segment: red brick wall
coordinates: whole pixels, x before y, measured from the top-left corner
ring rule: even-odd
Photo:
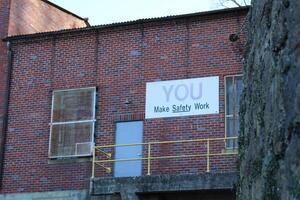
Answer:
[[[144,121],[144,142],[152,141],[188,139],[215,137],[224,137],[224,76],[242,73],[241,60],[241,51],[243,44],[229,42],[228,35],[238,31],[246,13],[241,11],[217,14],[119,27],[101,29],[79,33],[41,39],[14,42],[13,47],[14,55],[12,84],[9,115],[9,123],[6,150],[3,193],[16,192],[29,192],[88,188],[91,171],[91,162],[48,164],[49,127],[51,108],[51,91],[57,89],[64,89],[97,86],[98,90],[97,105],[97,118],[96,137],[97,145],[114,144],[115,121],[138,120]],[[145,120],[144,117],[145,89],[146,82],[165,80],[183,79],[208,76],[219,76],[220,82],[220,114]],[[205,159],[178,159],[153,163],[152,174],[204,172],[206,166]],[[235,171],[235,157],[217,158],[212,160],[212,172]],[[152,151],[159,156],[161,152],[178,154],[180,149],[175,146],[158,146]],[[185,146],[186,151],[205,149],[203,145]],[[224,148],[224,143],[213,146],[213,151]],[[96,176],[110,176],[99,169]],[[132,102],[127,108],[124,104],[127,98]]]
[[[20,2],[20,0],[11,0],[11,4],[9,26],[9,35],[29,34],[39,32],[54,31],[64,29],[86,27],[85,21],[76,17],[57,8],[48,3],[47,3],[42,0],[28,0]]]
[[[4,139],[4,135],[5,111],[7,95],[7,81],[8,71],[7,67],[8,63],[8,54],[7,43],[1,41],[8,35],[25,34],[44,31],[52,31],[62,29],[80,27],[85,27],[86,25],[84,21],[62,11],[42,1],[38,0],[28,0],[24,1],[14,0],[0,0],[0,169],[2,164],[2,143]]]

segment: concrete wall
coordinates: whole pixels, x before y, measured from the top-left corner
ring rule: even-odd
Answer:
[[[219,190],[222,189],[226,192],[219,192],[225,196],[226,196],[233,197],[233,190],[236,179],[236,173],[201,173],[196,174],[162,175],[152,176],[130,177],[108,178],[97,178],[93,179],[92,184],[91,195],[94,199],[109,198],[117,198],[118,196],[125,200],[156,198],[171,198],[173,195],[181,198],[190,197],[196,199],[197,196],[209,196],[213,197],[214,192],[212,194],[204,195],[205,191],[213,190],[217,195]]]
[[[77,163],[75,158],[67,163],[59,162],[49,164],[48,154],[49,130],[52,91],[56,89],[67,89],[94,86],[98,88],[97,106],[96,145],[114,144],[115,126],[116,121],[144,120],[144,141],[172,140],[215,137],[224,137],[224,75],[241,74],[241,55],[242,43],[232,43],[227,39],[230,34],[238,31],[247,11],[230,12],[133,25],[113,27],[41,38],[13,41],[13,48],[14,55],[11,96],[5,162],[3,193],[48,191],[77,189],[78,190],[88,188],[91,174],[91,165],[90,161]],[[145,89],[146,82],[165,80],[182,79],[208,76],[219,76],[220,82],[220,114],[147,120],[144,119]],[[206,158],[153,161],[152,174],[173,174],[206,172]],[[177,154],[205,150],[205,146],[194,144],[181,149],[175,146],[158,146],[153,149],[153,154],[157,156],[163,154]],[[216,157],[212,160],[211,167],[212,171],[217,173],[235,171],[235,156],[230,156],[222,158]],[[112,176],[105,173],[103,169],[98,168],[95,176]],[[213,151],[224,149],[224,142],[211,147]],[[132,102],[126,107],[124,103],[127,99]],[[144,167],[143,175],[147,174]]]
[[[205,191],[199,191],[179,192],[175,192],[171,193],[165,192],[155,193],[143,194],[139,194],[137,198],[140,200],[234,200],[235,196],[234,191],[228,190],[207,190]],[[93,196],[90,200],[123,200],[120,194],[112,194],[114,195]],[[133,199],[128,199],[131,200]]]
[[[86,200],[88,197],[88,191],[86,190],[81,190],[77,191],[72,190],[68,191],[62,191],[46,192],[26,193],[20,193],[10,194],[0,195],[0,200]]]

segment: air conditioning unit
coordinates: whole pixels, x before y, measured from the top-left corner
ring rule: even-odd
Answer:
[[[86,142],[82,143],[76,143],[76,145],[75,154],[80,156],[81,155],[91,155],[92,149],[92,143],[90,142]]]

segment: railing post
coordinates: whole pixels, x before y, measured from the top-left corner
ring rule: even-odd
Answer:
[[[95,176],[95,147],[94,145],[92,152],[93,156],[92,161],[92,180]]]
[[[151,171],[150,173],[151,169],[151,143],[148,143],[148,152],[147,163],[148,161],[147,166],[148,164],[147,169],[147,175],[151,175]]]
[[[210,139],[207,139],[207,168],[206,172],[210,172]]]

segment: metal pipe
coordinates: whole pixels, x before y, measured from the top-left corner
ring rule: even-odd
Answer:
[[[4,107],[3,124],[1,132],[0,143],[0,187],[2,188],[3,179],[4,161],[6,137],[7,130],[8,124],[8,120],[9,102],[10,94],[11,78],[13,58],[13,52],[11,48],[11,43],[9,42],[7,42],[7,46],[8,52],[7,57],[8,55],[7,72],[6,83],[5,92]]]
[[[207,143],[207,172],[210,172],[210,142],[208,138]]]
[[[95,151],[96,150],[104,154],[109,158],[111,158],[112,154],[111,156],[111,153],[108,153],[103,150],[102,150],[99,148],[95,147],[94,150]]]
[[[186,155],[168,156],[162,156],[146,158],[145,157],[141,158],[136,158],[118,159],[104,160],[94,161],[95,164],[100,163],[118,162],[130,161],[145,160],[149,160],[147,159],[154,160],[165,159],[180,158],[197,157],[206,157],[228,155],[235,155],[238,153],[216,153],[214,154],[194,154]]]
[[[147,165],[148,163],[147,171],[147,175],[150,175],[151,173],[151,143],[149,143],[148,146],[148,159],[147,163],[148,161]]]
[[[92,151],[93,156],[92,161],[92,180],[95,176],[95,153],[96,149],[94,147]]]
[[[206,139],[202,139],[188,140],[169,141],[163,141],[151,142],[152,146],[154,144],[169,144],[180,143],[197,142],[203,142],[208,140],[206,137]],[[96,148],[103,148],[120,147],[137,146],[147,145],[149,143],[133,143],[131,144],[126,144],[110,145],[100,146],[96,146]],[[210,138],[209,140],[211,141],[223,140],[225,139],[227,140],[232,139],[236,139],[239,137],[228,137],[224,138]]]

